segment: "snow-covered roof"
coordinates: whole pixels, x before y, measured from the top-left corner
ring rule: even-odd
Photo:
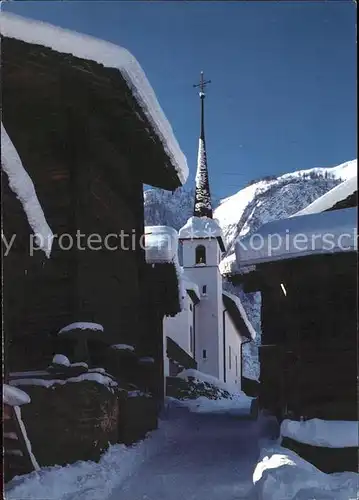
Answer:
[[[228,255],[222,259],[219,265],[219,270],[222,275],[226,275],[235,273],[238,269],[235,253],[231,253],[233,254]]]
[[[344,200],[358,190],[357,180],[357,176],[348,179],[335,187],[324,195],[317,199],[312,203],[302,210],[298,212],[291,217],[293,217],[317,213],[328,210],[339,202]]]
[[[8,178],[10,188],[16,195],[22,205],[30,226],[34,232],[36,245],[43,250],[48,258],[50,256],[53,240],[53,234],[45,218],[43,210],[38,200],[34,185],[29,175],[23,165],[20,157],[15,147],[1,122],[1,165]]]
[[[188,176],[188,168],[187,161],[175,137],[172,129],[159,104],[155,94],[143,70],[132,54],[124,48],[99,39],[41,22],[28,19],[9,13],[1,12],[1,34],[6,37],[13,38],[37,45],[45,46],[61,53],[70,54],[80,58],[96,62],[108,68],[118,69],[130,88],[136,100],[143,110],[155,131],[171,161],[175,169],[180,182],[184,184]]]
[[[52,365],[58,365],[66,367],[70,367],[71,364],[68,358],[64,355],[60,354],[55,354],[52,360]]]
[[[184,226],[179,230],[179,239],[202,239],[206,238],[208,239],[215,238],[218,240],[222,250],[224,250],[223,237],[221,228],[216,220],[205,216],[201,217],[192,216],[188,220]]]
[[[22,390],[15,387],[13,387],[7,384],[3,384],[3,400],[4,404],[6,404],[10,406],[18,406],[29,403],[31,400],[29,396],[23,391]]]
[[[281,436],[290,438],[299,442],[315,446],[334,448],[359,447],[359,425],[357,421],[339,421],[333,420],[329,421],[315,418],[306,421],[282,420],[280,431]]]
[[[172,262],[177,258],[178,246],[178,234],[176,230],[168,226],[145,226],[145,244],[146,262],[151,264],[162,263],[168,263]]]
[[[352,252],[357,250],[357,211],[355,207],[346,209],[329,211],[273,221],[260,227],[258,231],[247,237],[237,241],[235,246],[236,258],[240,268],[253,265],[280,260],[295,258],[318,254],[329,254],[341,252]]]
[[[194,292],[194,293],[199,300],[200,300],[200,293],[198,285],[191,280],[190,279],[183,270],[183,267],[182,269],[182,277],[183,287],[185,290]]]
[[[101,331],[105,330],[101,324],[90,322],[74,322],[60,329],[59,334],[61,334],[74,331],[75,330],[86,330]]]
[[[222,295],[230,299],[237,309],[242,320],[247,330],[247,332],[238,332],[241,334],[246,337],[250,337],[253,341],[256,337],[256,332],[253,327],[249,320],[241,301],[240,298],[224,290],[223,289],[222,294]]]
[[[69,383],[75,383],[85,381],[92,381],[105,386],[112,391],[112,388],[118,386],[117,382],[111,377],[107,375],[100,373],[92,372],[88,372],[82,374],[75,377],[71,377],[66,379],[52,379],[30,378],[16,379],[11,381],[11,386],[23,386],[27,385],[32,386],[39,386],[47,388],[53,387],[55,385],[63,385]],[[12,387],[13,389],[17,389],[17,387]]]

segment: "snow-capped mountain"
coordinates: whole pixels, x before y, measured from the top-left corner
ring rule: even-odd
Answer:
[[[214,215],[222,230],[225,244],[227,249],[220,266],[223,275],[235,266],[234,249],[234,243],[237,238],[243,237],[257,230],[262,224],[277,219],[287,218],[299,212],[340,183],[357,176],[357,160],[353,160],[334,167],[323,167],[289,173],[277,177],[271,176],[253,183],[231,196],[219,201],[213,199]],[[145,190],[145,220],[147,225],[168,225],[178,229],[184,225],[193,212],[194,189],[184,187],[178,190],[173,194],[155,189]],[[260,343],[260,293],[244,294],[239,287],[234,287],[224,279],[224,288],[240,297],[252,324],[258,333],[258,343]],[[252,344],[245,344],[244,372],[252,378],[258,376],[257,348]]]

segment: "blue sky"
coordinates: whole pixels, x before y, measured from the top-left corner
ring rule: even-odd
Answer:
[[[206,134],[209,171],[212,191],[218,197],[228,196],[242,187],[250,180],[264,175],[278,174],[305,168],[334,165],[357,157],[356,128],[356,60],[355,3],[350,0],[314,2],[167,2],[114,1],[100,2],[9,2],[2,9],[105,39],[127,48],[138,59],[148,78],[187,158],[191,173],[189,183],[193,181],[195,171],[199,128],[199,97],[192,85],[197,82],[201,69],[212,82],[208,89],[206,103]]]

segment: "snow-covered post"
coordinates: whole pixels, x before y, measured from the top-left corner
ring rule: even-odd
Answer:
[[[75,348],[74,357],[75,361],[79,362],[83,361],[88,362],[90,361],[90,357],[88,347],[88,340],[90,339],[101,340],[103,337],[103,326],[99,324],[90,322],[76,322],[66,326],[59,331],[59,335],[65,337],[73,339],[75,342]]]

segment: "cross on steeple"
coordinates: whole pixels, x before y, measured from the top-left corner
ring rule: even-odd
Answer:
[[[192,86],[201,89],[199,93],[201,104],[201,122],[197,165],[196,180],[195,178],[196,183],[194,207],[194,216],[199,217],[204,217],[204,216],[212,218],[212,209],[208,174],[206,152],[204,126],[204,99],[205,95],[204,91],[207,84],[211,83],[210,79],[205,82],[203,70],[200,76],[200,83]]]
[[[204,73],[205,72],[201,71],[200,78],[200,83],[198,84],[194,84],[193,87],[195,88],[199,88],[200,90],[200,97],[204,99],[205,95],[204,91],[207,84],[211,83],[211,80],[204,81]]]

